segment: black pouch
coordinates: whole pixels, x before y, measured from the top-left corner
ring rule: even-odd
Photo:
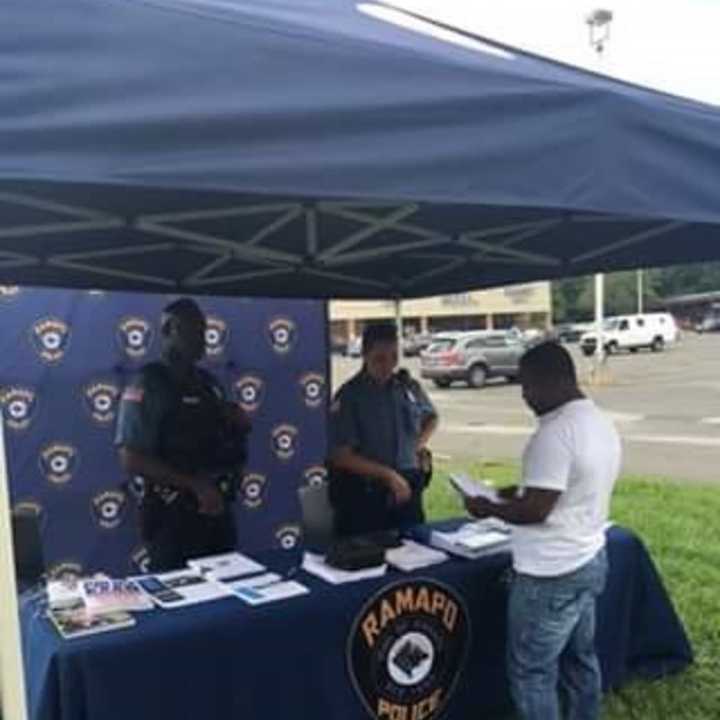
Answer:
[[[385,552],[384,548],[364,538],[356,537],[338,541],[332,545],[327,554],[325,559],[328,565],[345,571],[354,571],[381,565],[385,562]]]

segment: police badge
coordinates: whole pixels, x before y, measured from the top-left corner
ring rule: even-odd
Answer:
[[[216,359],[224,353],[230,336],[230,331],[226,322],[221,318],[217,316],[206,316],[205,342],[206,346],[206,354],[209,360]]]
[[[67,323],[58,318],[50,317],[38,320],[30,328],[30,339],[36,351],[42,360],[49,364],[54,364],[62,360],[67,350],[70,340],[70,329]]]
[[[272,319],[268,326],[268,333],[271,345],[278,354],[284,355],[289,353],[294,347],[297,337],[296,324],[290,318],[284,317],[279,317]]]
[[[319,373],[309,372],[302,375],[299,381],[303,400],[306,406],[313,409],[321,407],[324,403],[325,397],[325,377]]]
[[[3,389],[0,393],[0,398],[5,423],[11,430],[24,430],[28,428],[32,422],[36,414],[37,408],[37,397],[36,393],[32,388],[24,386],[13,386]]]
[[[316,465],[307,468],[304,473],[303,476],[306,486],[313,487],[320,487],[327,483],[328,477],[328,473],[327,468],[321,465]]]
[[[279,459],[286,461],[291,459],[294,455],[297,449],[297,444],[298,430],[295,426],[288,424],[282,424],[275,427],[272,431],[272,447],[274,452]]]
[[[259,375],[253,374],[247,374],[238,378],[233,384],[233,393],[237,402],[245,412],[250,413],[256,412],[262,404],[265,394],[265,385],[264,381]]]
[[[243,504],[250,509],[257,509],[263,505],[267,482],[266,476],[258,473],[249,473],[244,476],[241,483],[241,493]]]
[[[281,549],[286,550],[292,550],[298,545],[301,535],[301,530],[299,526],[295,524],[284,524],[275,530],[275,536]]]
[[[125,355],[134,360],[141,359],[145,357],[152,343],[153,337],[153,332],[150,323],[140,317],[127,317],[120,321],[117,330],[117,337],[119,345]]]
[[[121,525],[124,515],[127,502],[127,498],[125,492],[114,490],[99,492],[91,501],[91,505],[92,515],[99,527],[106,529],[115,529]]]
[[[83,390],[85,401],[93,420],[100,425],[105,426],[112,424],[116,415],[118,400],[120,393],[120,387],[111,381],[101,380],[90,382]]]
[[[64,485],[70,481],[76,470],[79,463],[79,457],[77,449],[69,444],[57,443],[51,443],[41,450],[39,459],[40,469],[51,484],[59,486]]]

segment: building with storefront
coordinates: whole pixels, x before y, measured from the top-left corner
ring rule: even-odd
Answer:
[[[539,282],[501,288],[403,301],[401,306],[404,326],[406,335],[454,330],[495,329],[515,327],[522,329],[534,328],[547,329],[552,323],[550,282]],[[395,319],[395,301],[334,301],[330,303],[331,336],[333,344],[340,345],[361,334],[366,323],[374,321]]]

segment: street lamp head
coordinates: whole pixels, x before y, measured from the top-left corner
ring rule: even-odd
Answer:
[[[586,17],[586,21],[588,25],[600,28],[609,25],[613,18],[613,11],[606,9],[596,9]]]

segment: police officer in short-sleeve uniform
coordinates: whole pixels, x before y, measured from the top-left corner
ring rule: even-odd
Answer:
[[[437,412],[420,384],[405,371],[395,372],[398,360],[398,340],[395,325],[388,323],[368,325],[363,335],[363,366],[360,372],[343,385],[335,396],[331,409],[329,428],[330,446],[330,498],[335,511],[336,533],[342,536],[405,528],[424,521],[421,495],[429,479],[427,469],[421,466],[427,443],[437,424]]]
[[[151,569],[157,572],[183,567],[188,559],[234,550],[236,542],[232,503],[236,485],[246,459],[249,424],[239,407],[227,401],[222,388],[212,375],[196,365],[205,353],[205,317],[195,301],[182,298],[168,306],[163,313],[161,328],[163,343],[162,361],[145,365],[123,391],[115,440],[122,468],[141,483],[140,523],[142,536],[149,552]]]

